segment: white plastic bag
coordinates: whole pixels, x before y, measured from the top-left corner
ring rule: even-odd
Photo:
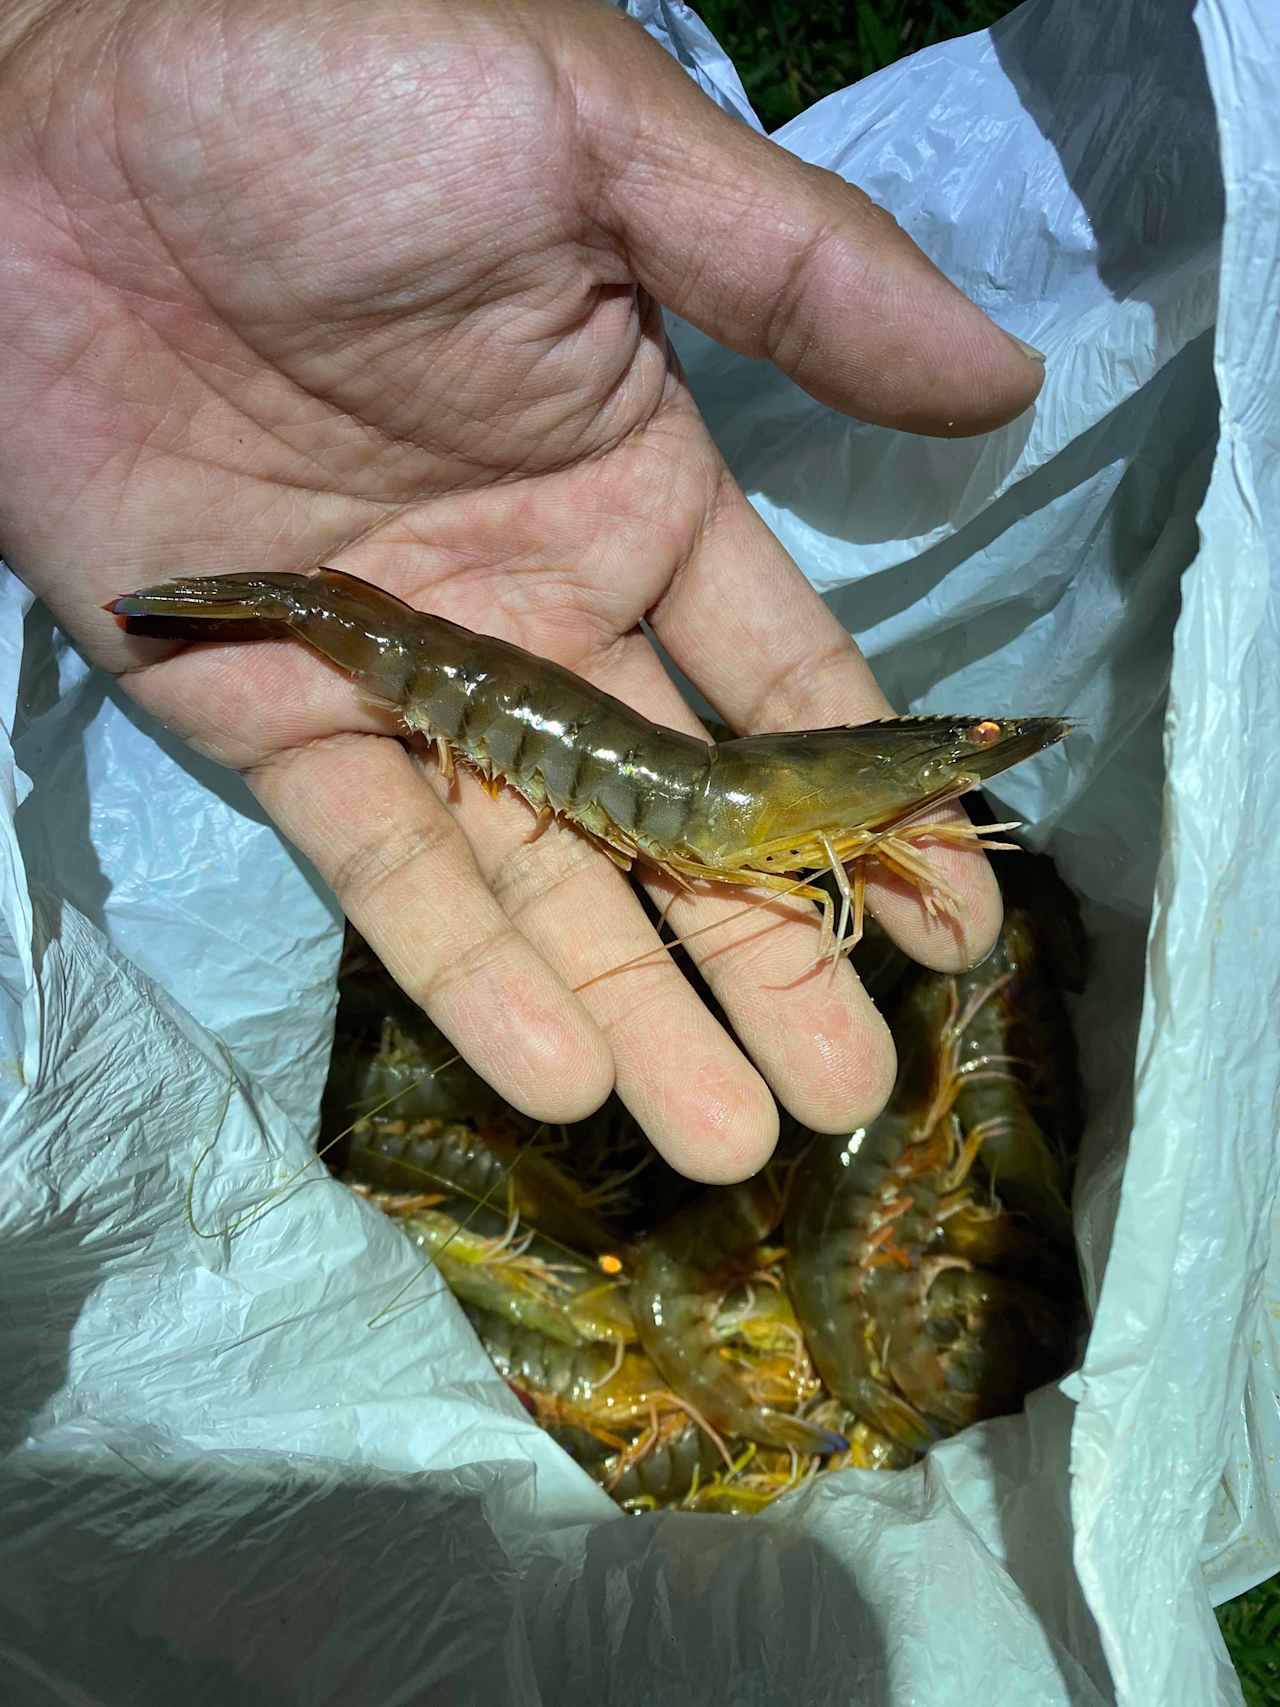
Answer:
[[[774,374],[673,329],[708,418],[754,502],[864,644],[889,692],[904,706],[1071,711],[1084,730],[998,787],[1082,894],[1097,956],[1080,1018],[1092,1106],[1076,1214],[1095,1320],[1082,1371],[1014,1417],[968,1431],[909,1474],[826,1476],[757,1519],[623,1518],[514,1405],[447,1296],[378,1316],[413,1267],[398,1236],[339,1187],[286,1181],[306,1161],[329,1037],[338,928],[332,905],[235,783],[171,744],[55,637],[12,578],[0,585],[1,721],[0,864],[0,1425],[0,1658],[15,1702],[574,1702],[953,1703],[1206,1707],[1240,1700],[1209,1606],[1277,1568],[1277,1277],[1272,1240],[1280,1079],[1278,937],[1280,606],[1271,538],[1280,538],[1279,23],[1267,0],[1205,0],[1192,18],[1153,0],[1036,0],[994,30],[926,52],[814,107],[778,140],[867,187],[982,306],[1049,356],[1036,415],[980,442],[932,443],[847,423]],[[742,88],[684,7],[632,7],[741,116]]]

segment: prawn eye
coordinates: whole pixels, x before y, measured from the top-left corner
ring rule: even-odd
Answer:
[[[1002,730],[1000,723],[994,720],[988,719],[980,721],[971,727],[968,733],[970,741],[976,746],[984,748],[992,746],[1001,738]]]

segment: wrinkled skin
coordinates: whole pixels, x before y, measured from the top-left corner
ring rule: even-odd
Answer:
[[[174,574],[338,565],[429,609],[561,661],[661,721],[694,728],[639,625],[641,617],[738,732],[861,720],[888,710],[861,657],[726,476],[667,347],[656,303],[667,305],[741,353],[775,360],[815,396],[854,415],[918,432],[974,433],[1011,419],[1032,403],[1043,370],[961,297],[864,195],[793,159],[718,112],[639,30],[604,6],[577,0],[501,5],[361,0],[100,0],[93,5],[0,4],[0,341],[0,548],[97,663],[122,674],[139,704],[244,777],[284,833],[312,860],[400,983],[505,1098],[538,1119],[575,1120],[616,1088],[665,1155],[692,1176],[731,1181],[761,1165],[778,1131],[770,1089],[809,1128],[842,1132],[872,1117],[893,1083],[892,1043],[850,971],[813,975],[813,918],[789,905],[697,941],[694,953],[754,1065],[666,963],[573,990],[656,941],[639,901],[611,865],[569,830],[530,840],[527,811],[463,781],[453,795],[336,672],[291,645],[183,647],[121,635],[99,607],[117,593]],[[999,902],[982,856],[939,850],[937,862],[965,905],[952,926],[925,919],[915,899],[881,884],[872,901],[893,937],[925,963],[949,969],[982,956],[998,929]],[[686,932],[742,905],[718,895],[677,900],[670,922]]]

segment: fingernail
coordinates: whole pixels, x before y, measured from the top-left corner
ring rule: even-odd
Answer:
[[[1046,359],[1043,352],[1024,340],[1013,334],[1006,332],[1006,335],[1017,348],[1025,355],[1031,359],[1043,363]]]

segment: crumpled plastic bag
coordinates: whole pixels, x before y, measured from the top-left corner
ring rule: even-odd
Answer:
[[[865,186],[984,308],[1048,354],[1048,379],[1035,415],[981,441],[928,442],[844,421],[773,372],[671,328],[709,422],[751,499],[849,626],[904,709],[1070,711],[1083,729],[995,789],[1082,896],[1096,959],[1078,1015],[1091,1104],[1075,1212],[1093,1324],[1080,1372],[1032,1397],[1024,1414],[966,1431],[910,1473],[825,1475],[752,1521],[671,1514],[627,1519],[534,1427],[494,1374],[452,1301],[370,1209],[306,1168],[330,1036],[339,927],[331,900],[237,784],[175,745],[70,649],[11,576],[0,586],[0,1302],[0,1658],[15,1703],[652,1702],[951,1704],[988,1692],[1006,1707],[1207,1707],[1241,1700],[1210,1606],[1280,1568],[1277,1492],[1280,1283],[1273,1243],[1280,1074],[1280,938],[1275,911],[1280,789],[1272,754],[1280,724],[1280,179],[1280,21],[1267,0],[1035,0],[994,29],[925,52],[821,103],[778,135],[784,146]],[[753,122],[734,70],[687,8],[654,0],[630,8],[732,113]]]

